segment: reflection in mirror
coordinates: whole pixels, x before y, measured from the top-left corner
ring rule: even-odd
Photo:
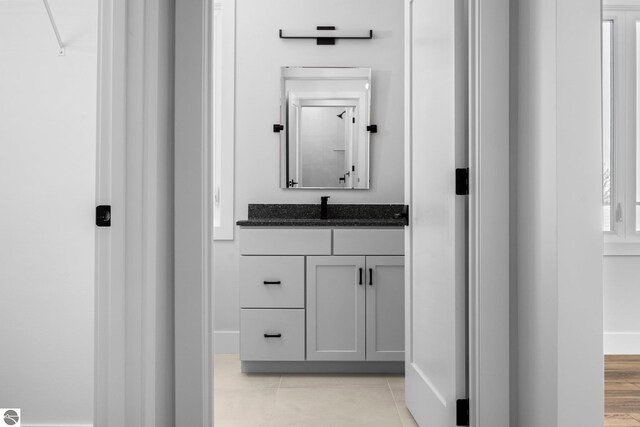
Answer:
[[[370,68],[321,68],[283,67],[282,72],[282,87],[281,118],[284,129],[281,133],[281,188],[369,189],[369,135],[367,129],[369,122],[370,88]]]
[[[300,187],[331,187],[347,185],[346,173],[349,169],[349,163],[346,154],[346,135],[350,133],[350,121],[354,111],[354,107],[332,106],[307,106],[300,109],[300,140],[306,142],[300,146],[300,157],[301,169],[304,173],[299,176]]]

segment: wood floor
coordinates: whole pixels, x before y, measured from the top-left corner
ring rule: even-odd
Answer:
[[[605,427],[640,427],[640,355],[607,355],[605,358]]]

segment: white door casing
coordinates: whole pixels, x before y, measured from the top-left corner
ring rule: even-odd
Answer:
[[[121,410],[125,405],[125,335],[126,315],[124,306],[125,296],[125,223],[120,218],[113,220],[110,229],[96,229],[96,259],[95,370],[94,424],[106,426],[125,425],[125,413]],[[126,79],[125,61],[126,43],[126,6],[123,2],[102,1],[99,11],[98,60],[97,159],[96,204],[112,204],[112,213],[119,215],[124,209],[124,203],[126,183],[124,174],[118,172],[125,168]]]
[[[173,129],[174,11],[172,1],[119,2],[105,0],[100,2],[99,31],[97,204],[110,204],[112,208],[111,228],[97,230],[96,265],[96,289],[95,396],[94,423],[98,426],[174,426],[173,254]]]
[[[471,0],[469,4],[469,158],[470,178],[469,205],[469,284],[468,289],[469,329],[469,372],[470,426],[510,427],[510,401],[515,394],[510,389],[510,262],[510,197],[509,94],[510,0],[495,0],[487,1]]]
[[[176,1],[175,40],[175,222],[175,412],[176,425],[210,427],[213,422],[213,352],[212,338],[213,300],[211,294],[212,261],[211,256],[213,215],[211,154],[208,121],[210,117],[206,95],[209,91],[210,78],[207,72],[206,52],[210,52],[209,40],[210,10],[211,4],[208,0]]]

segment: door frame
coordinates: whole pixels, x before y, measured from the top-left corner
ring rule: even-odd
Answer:
[[[97,230],[96,309],[96,381],[95,412],[96,425],[129,425],[133,417],[145,425],[160,425],[155,404],[163,387],[174,386],[169,379],[158,385],[157,376],[145,363],[157,353],[155,334],[159,330],[154,297],[153,270],[161,261],[150,249],[167,230],[165,222],[147,224],[137,233],[118,219],[125,218],[132,224],[151,213],[144,202],[175,191],[174,243],[175,259],[175,405],[167,405],[176,411],[164,419],[194,426],[211,426],[213,420],[212,377],[213,297],[211,293],[211,168],[207,121],[209,107],[203,94],[208,93],[207,66],[209,0],[175,1],[175,9],[160,13],[149,0],[140,5],[104,0],[100,7],[99,62],[98,165],[97,202],[114,205],[114,220],[111,230]],[[471,425],[504,425],[490,421],[493,413],[508,419],[509,355],[509,288],[508,217],[509,208],[508,173],[508,45],[509,25],[507,0],[469,0],[469,113],[470,121],[469,274],[469,396],[471,400]],[[157,74],[147,77],[144,73],[159,67],[158,47],[163,45],[163,29],[171,28],[175,15],[175,101],[175,115],[175,159],[171,171],[148,149],[162,118],[152,109],[159,90]],[[145,37],[132,40],[126,24],[140,24]],[[128,91],[136,80],[144,89],[133,102]],[[142,113],[139,125],[130,119],[137,111]],[[142,132],[141,148],[135,145],[136,132]],[[162,181],[174,173],[174,187]],[[141,270],[130,270],[136,259],[141,261]],[[131,60],[135,52],[141,54],[142,61]],[[118,216],[118,203],[124,216]],[[126,174],[121,171],[141,171]]]
[[[174,425],[173,254],[173,119],[174,19],[173,0],[135,2],[131,1],[101,0],[98,13],[97,151],[96,205],[111,205],[112,216],[110,228],[96,228],[94,426],[120,426],[169,427]]]
[[[510,149],[509,141],[510,121],[509,103],[510,79],[510,0],[469,0],[468,109],[469,139],[468,286],[468,396],[470,400],[470,420],[472,426],[509,426],[511,393],[510,342],[511,331],[510,314]]]
[[[470,177],[469,222],[470,237],[469,242],[469,387],[471,426],[507,426],[509,422],[509,368],[509,312],[509,123],[509,0],[469,0],[469,141]],[[213,410],[209,386],[193,379],[211,378],[212,351],[211,347],[213,303],[209,288],[212,270],[209,261],[210,247],[202,238],[208,235],[210,195],[207,190],[210,164],[206,161],[209,150],[206,131],[207,105],[201,94],[207,93],[206,64],[204,60],[207,46],[207,0],[179,2],[176,7],[176,182],[176,205],[183,209],[179,216],[176,210],[176,298],[176,342],[176,379],[184,386],[176,390],[176,419],[190,418],[192,425],[210,426]],[[196,412],[201,418],[194,418],[194,402],[199,403]],[[189,356],[186,350],[198,352]],[[191,308],[201,306],[200,312]],[[180,258],[180,253],[190,254]]]
[[[211,279],[213,271],[211,246],[213,242],[212,177],[211,149],[209,120],[210,106],[207,102],[206,94],[210,93],[208,74],[209,66],[207,62],[211,51],[208,36],[210,29],[212,0],[176,1],[175,40],[175,182],[175,376],[176,380],[175,417],[183,425],[208,427],[213,425],[213,325],[214,305]]]
[[[125,295],[126,265],[123,254],[126,247],[126,229],[118,217],[109,228],[96,228],[95,324],[94,367],[94,425],[125,425],[125,414],[120,408],[125,407],[125,376],[126,366],[124,354],[126,347],[124,333],[126,321]],[[103,0],[99,7],[98,22],[97,131],[97,148],[96,205],[111,205],[114,214],[125,206],[126,184],[122,171],[126,166],[126,108],[126,86],[124,81],[126,72],[126,4],[110,0]]]

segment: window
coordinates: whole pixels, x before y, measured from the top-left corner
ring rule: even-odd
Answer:
[[[234,131],[235,123],[234,117],[235,67],[235,0],[214,0],[211,4],[211,37],[209,62],[210,66],[210,132],[213,172],[212,180],[213,198],[213,234],[214,240],[233,240],[234,230],[234,145],[235,135]]]
[[[636,149],[640,141],[640,73],[640,7],[635,10],[631,9],[617,10],[612,6],[606,6],[602,26],[602,132],[603,176],[602,219],[605,236],[605,254],[612,255],[640,254],[640,150]]]
[[[635,211],[635,230],[636,232],[640,231],[640,149],[637,148],[640,146],[640,132],[637,131],[640,129],[640,49],[640,22],[635,20],[635,82],[636,83],[635,102],[636,111],[635,118],[635,129],[634,148],[636,153],[634,169],[635,173],[635,195],[633,204]]]
[[[603,60],[602,73],[602,106],[603,122],[602,126],[603,134],[602,140],[603,144],[603,231],[608,232],[613,230],[612,223],[611,206],[612,194],[611,196],[612,182],[611,178],[612,162],[612,92],[612,73],[613,69],[612,46],[612,39],[613,23],[610,19],[603,22],[602,62]]]

